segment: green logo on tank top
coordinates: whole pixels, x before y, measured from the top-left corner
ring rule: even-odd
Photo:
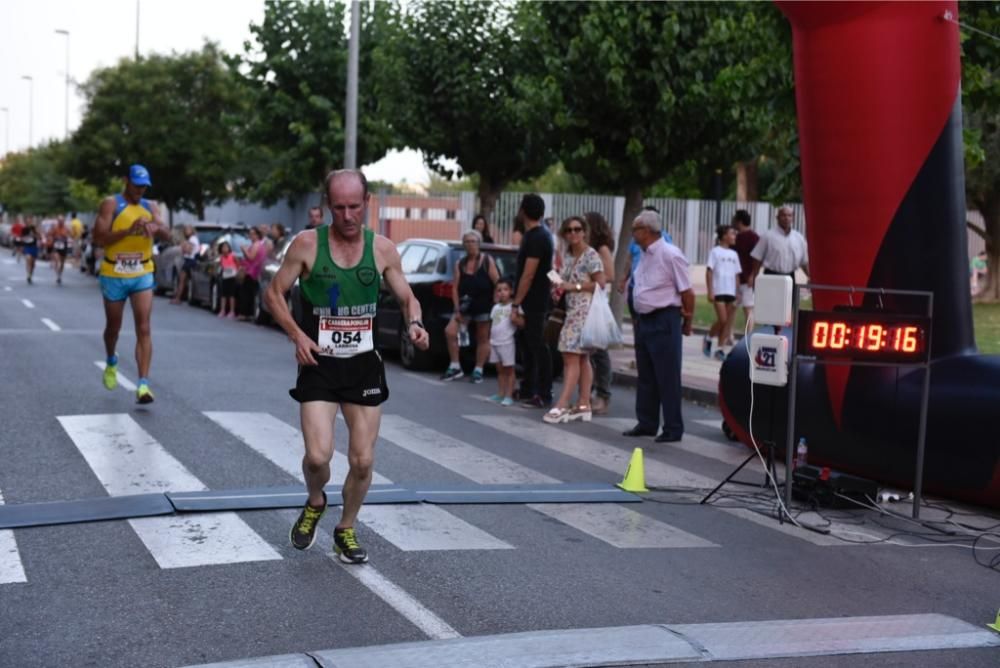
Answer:
[[[362,266],[356,272],[356,276],[360,283],[365,286],[370,286],[377,279],[378,275],[376,270],[370,267]]]

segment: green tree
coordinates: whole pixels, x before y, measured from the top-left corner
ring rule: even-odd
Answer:
[[[450,2],[414,2],[395,16],[391,38],[383,43],[376,54],[379,64],[379,95],[383,97],[403,144],[422,150],[430,158],[430,167],[444,176],[456,177],[443,161],[448,158],[456,160],[465,174],[477,174],[480,211],[490,220],[500,193],[509,182],[539,175],[554,161],[551,119],[540,105],[534,84],[544,76],[543,65],[535,46],[523,38],[517,8],[505,3],[462,1]]]
[[[20,153],[9,154],[0,168],[0,200],[5,210],[17,213],[40,215],[73,209],[75,201],[71,194],[72,184],[65,171],[66,146],[64,142],[57,141]]]
[[[138,60],[121,60],[118,65],[94,72],[82,88],[86,103],[86,111],[80,126],[72,138],[70,161],[74,175],[95,186],[104,187],[112,176],[123,177],[130,163],[140,162],[150,168],[153,184],[149,196],[165,203],[172,215],[175,210],[189,210],[203,218],[205,205],[226,199],[231,195],[229,186],[239,155],[236,127],[248,109],[248,100],[217,46],[209,43],[201,51],[169,56],[156,55]]]
[[[790,42],[787,26],[773,6],[754,3],[562,2],[526,4],[525,10],[539,17],[529,37],[540,47],[548,74],[540,86],[545,92],[545,102],[562,134],[561,156],[567,168],[598,188],[623,191],[626,202],[615,272],[622,275],[628,263],[629,223],[642,207],[644,191],[689,161],[715,166],[752,158],[760,153],[775,115],[774,95],[790,82]],[[621,302],[615,293],[614,306],[620,314]]]
[[[969,229],[984,239],[988,258],[988,274],[985,286],[977,298],[986,301],[1000,301],[1000,162],[997,158],[1000,154],[1000,47],[997,38],[962,29],[962,72],[963,114],[965,134],[966,194],[968,204],[983,214],[984,226],[968,223]],[[960,21],[994,36],[1000,35],[1000,2],[981,3],[963,2],[960,6]]]
[[[264,22],[250,26],[254,41],[245,43],[245,54],[233,64],[240,70],[253,101],[241,141],[248,149],[242,164],[244,176],[239,189],[250,198],[268,204],[318,189],[328,171],[344,164],[345,112],[348,42],[344,2],[266,0]],[[359,81],[357,154],[359,166],[380,159],[393,143],[394,134],[383,110],[384,103],[376,93],[371,82],[374,75],[373,50],[386,36],[386,25],[395,8],[388,2],[361,3],[362,12],[359,51]]]

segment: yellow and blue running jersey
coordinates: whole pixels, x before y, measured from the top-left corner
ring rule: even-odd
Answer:
[[[129,235],[105,248],[105,259],[101,264],[100,275],[110,277],[133,277],[151,273],[154,269],[152,259],[153,239],[150,237]],[[116,232],[130,228],[140,218],[152,219],[152,208],[148,200],[142,198],[138,204],[129,204],[122,194],[116,194],[116,205],[112,219],[111,231]]]

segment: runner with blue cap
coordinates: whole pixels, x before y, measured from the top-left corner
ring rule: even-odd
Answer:
[[[149,386],[148,378],[152,355],[151,316],[154,283],[152,253],[154,238],[169,239],[170,235],[160,216],[157,204],[143,197],[147,188],[152,185],[148,170],[142,164],[132,164],[125,179],[123,192],[105,199],[101,204],[94,228],[94,243],[105,248],[105,255],[99,273],[106,318],[104,337],[107,359],[103,377],[104,386],[111,391],[117,386],[117,363],[116,346],[121,328],[126,299],[131,302],[137,339],[135,353],[140,380],[136,392],[137,402],[142,404],[151,403],[154,398]]]

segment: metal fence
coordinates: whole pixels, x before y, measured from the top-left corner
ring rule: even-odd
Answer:
[[[737,209],[749,211],[755,231],[761,232],[773,226],[777,207],[765,202],[749,202],[675,199],[671,198],[646,198],[643,205],[656,207],[675,244],[682,249],[692,264],[704,264],[715,242],[716,221],[728,223]],[[221,206],[206,208],[205,220],[239,221],[251,224],[259,222],[281,222],[296,232],[304,226],[308,207],[319,203],[319,195],[311,194],[268,208],[244,203],[228,202]],[[546,218],[551,217],[557,226],[566,217],[592,211],[600,212],[610,223],[616,239],[624,222],[624,197],[609,195],[539,193],[545,202]],[[491,225],[494,239],[499,243],[511,243],[515,217],[524,192],[503,192],[498,200]],[[437,198],[454,198],[460,203],[455,212],[456,219],[461,221],[461,229],[467,228],[478,209],[476,192],[463,192],[431,195]],[[793,227],[804,235],[806,230],[805,208],[799,203],[787,203],[794,211]],[[982,238],[970,231],[968,235],[968,257],[972,257],[985,248]],[[968,219],[980,226],[984,223],[978,211],[968,211]],[[179,212],[174,223],[193,221],[193,216]]]
[[[646,198],[642,205],[655,207],[659,212],[665,228],[693,264],[703,264],[715,243],[717,219],[728,224],[737,209],[745,209],[750,213],[754,228],[760,231],[769,229],[777,209],[768,203],[724,201],[718,204],[712,200],[689,200],[669,198]],[[624,198],[609,195],[561,194],[539,193],[546,204],[546,217],[551,217],[557,224],[567,217],[591,211],[599,212],[610,222],[617,240],[623,223]],[[499,198],[493,217],[493,237],[501,243],[510,243],[515,218],[524,192],[504,192]],[[797,203],[789,203],[795,214],[793,227],[805,234],[805,207]]]

